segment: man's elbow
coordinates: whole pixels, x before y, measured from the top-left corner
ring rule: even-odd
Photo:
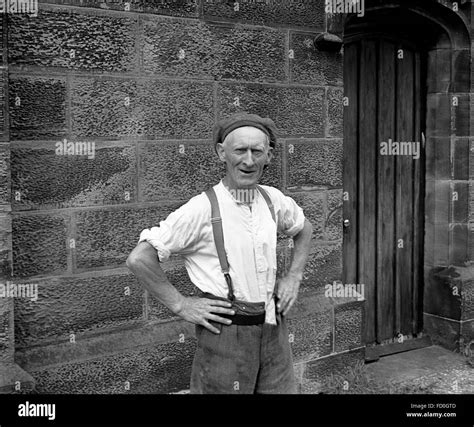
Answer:
[[[145,253],[151,245],[150,245],[146,242],[141,242],[134,248],[127,258],[126,262],[126,266],[130,269],[132,270],[138,266],[143,260],[144,255],[145,257]]]
[[[131,270],[133,270],[138,264],[140,259],[133,250],[129,255],[126,260],[126,266]]]

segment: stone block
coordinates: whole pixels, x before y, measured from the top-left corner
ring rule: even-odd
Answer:
[[[245,28],[235,26],[230,29],[225,27],[217,27],[213,30],[217,48],[220,59],[218,78],[225,79],[268,82],[267,83],[287,80],[286,69],[286,61],[285,34],[282,30]]]
[[[334,244],[322,244],[318,245],[314,244],[305,267],[303,281],[301,285],[301,289],[305,289],[324,288],[325,284],[330,284],[336,280],[340,280],[342,276],[342,263],[341,242]]]
[[[453,105],[451,112],[451,129],[453,134],[459,137],[463,137],[470,136],[470,122],[471,118],[470,113],[470,94],[458,94],[451,97],[451,101]],[[458,105],[454,105],[456,96]]]
[[[298,187],[316,185],[337,188],[342,186],[343,145],[342,140],[300,140],[292,139],[286,141],[288,163],[288,172],[287,183],[288,187]]]
[[[0,63],[2,64],[4,63],[6,59],[4,56],[4,50],[3,50],[5,46],[3,38],[1,39],[0,40]],[[0,30],[1,34],[5,34],[3,33],[4,19],[0,20]]]
[[[328,354],[332,353],[333,333],[333,327],[331,310],[323,312],[318,312],[307,317],[290,319],[288,321],[288,327],[289,337],[293,354],[293,358],[296,364],[297,362],[315,359]]]
[[[2,298],[0,300],[0,365],[4,363],[12,363],[14,356],[14,343],[13,320],[13,298]],[[0,283],[4,284],[6,282],[2,280]],[[2,384],[1,379],[0,384]]]
[[[12,230],[12,222],[10,213],[6,213],[4,214],[0,214],[0,277],[9,278],[11,275],[11,261],[12,255],[11,251],[12,243],[12,238],[11,234]]]
[[[450,138],[430,138],[427,139],[426,146],[426,176],[427,180],[435,180],[451,179],[451,143]]]
[[[141,94],[138,103],[141,113],[140,118],[143,124],[143,135],[149,139],[166,138],[190,138],[195,139],[211,137],[214,123],[213,100],[213,88],[212,83],[159,81],[146,81],[141,88]]]
[[[328,88],[327,93],[327,103],[328,107],[327,116],[327,124],[326,137],[336,137],[343,138],[343,132],[343,91],[342,89]]]
[[[451,134],[451,96],[444,94],[428,94],[427,101],[427,129],[430,129],[430,133],[427,137],[449,137]]]
[[[67,5],[91,8],[99,8],[103,10],[111,10],[137,12],[180,17],[197,17],[198,13],[198,0],[160,0],[159,2],[156,0],[118,0],[99,2],[96,0],[47,0],[47,3],[52,3],[62,5]],[[45,1],[40,0],[40,3]]]
[[[67,130],[66,119],[66,79],[61,77],[39,77],[27,76],[23,77],[17,76],[11,76],[9,86],[9,94],[10,134],[12,140],[30,140],[54,138],[60,138],[65,135]]]
[[[424,245],[424,262],[425,266],[434,266],[434,231],[435,227],[433,223],[425,222]]]
[[[463,283],[462,290],[462,321],[466,321],[474,319],[474,280],[468,280]]]
[[[268,29],[247,28],[232,26],[210,26],[202,22],[195,23],[164,20],[151,20],[144,23],[144,69],[148,72],[161,75],[243,80],[272,82],[286,80],[285,63],[285,37],[282,31]]]
[[[196,345],[194,340],[189,339],[182,343],[171,343],[148,346],[116,354],[54,366],[36,370],[30,372],[36,381],[36,389],[37,393],[78,394],[160,394],[183,390],[189,388],[191,367]]]
[[[11,190],[10,166],[11,158],[10,148],[6,145],[0,145],[0,204],[10,204]]]
[[[468,239],[467,256],[470,261],[474,260],[474,224],[471,222],[469,222],[468,227]]]
[[[303,210],[306,218],[310,221],[313,227],[313,239],[324,239],[325,224],[327,216],[327,209],[326,196],[324,192],[299,192],[288,194]]]
[[[309,380],[314,380],[322,383],[324,380],[329,378],[331,374],[339,373],[339,375],[350,374],[350,369],[363,362],[365,355],[365,349],[363,348],[348,352],[332,355],[334,356],[322,358],[318,360],[313,360],[307,363],[303,378]]]
[[[451,89],[454,93],[470,92],[471,53],[468,49],[467,49],[463,50],[456,50],[452,51],[453,61],[453,79],[452,77],[453,85]]]
[[[428,93],[444,93],[449,90],[451,81],[452,53],[452,49],[436,49],[428,52],[428,71],[429,69],[428,77]]]
[[[58,208],[96,205],[119,204],[136,201],[136,152],[134,146],[130,146],[107,144],[102,142],[69,140],[72,150],[64,152],[63,147],[67,145],[60,141],[47,144],[44,148],[38,148],[32,149],[15,147],[12,151],[12,178],[13,188],[18,197],[13,198],[13,206],[15,210]]]
[[[436,181],[428,181],[426,184],[426,193],[425,197],[426,203],[425,210],[428,222],[433,222],[436,224],[447,224],[450,220],[451,206],[455,197],[450,181],[444,180],[440,180]]]
[[[464,265],[468,260],[468,248],[469,230],[467,224],[452,224],[450,228],[450,264],[460,266]]]
[[[124,264],[128,256],[138,242],[140,233],[143,229],[158,226],[160,221],[165,219],[168,215],[182,204],[176,204],[138,209],[96,210],[77,212],[76,227],[77,236],[75,253],[76,267],[80,269],[89,269],[104,266],[118,266]]]
[[[453,193],[452,202],[452,209],[451,222],[458,223],[467,223],[469,218],[468,209],[469,209],[470,191],[469,184],[466,182],[456,182],[452,184]]]
[[[71,120],[72,132],[75,139],[86,137],[105,137],[109,138],[137,136],[143,132],[143,124],[141,114],[142,103],[139,97],[137,84],[134,80],[118,79],[113,80],[86,78],[73,78],[71,86]]]
[[[429,275],[425,281],[424,302],[424,312],[438,316],[456,320],[461,320],[462,284],[459,279],[459,275],[453,267],[446,268],[440,267],[435,267],[429,271]]]
[[[338,352],[360,347],[363,346],[363,325],[364,301],[358,301],[339,305],[334,308],[335,347],[334,351]]]
[[[311,1],[283,2],[278,0],[256,1],[240,0],[236,2],[230,2],[226,0],[205,0],[203,3],[203,11],[205,19],[219,20],[235,22],[242,22],[260,25],[273,26],[307,27],[313,29],[322,29],[324,22],[324,3],[319,1]]]
[[[468,216],[469,222],[470,222],[474,221],[474,184],[469,183],[469,218]]]
[[[6,69],[2,69],[4,70],[0,70],[0,105],[2,106],[0,109],[0,141],[5,141],[9,140],[8,136],[9,130],[7,124],[7,119],[6,121],[8,106],[6,102],[6,93],[8,85],[8,73]]]
[[[469,178],[470,153],[470,143],[469,139],[460,138],[454,141],[453,158],[453,178],[456,180],[468,180]]]
[[[14,363],[8,362],[4,363],[0,363],[0,394],[31,394],[34,390],[35,382],[32,376]]]
[[[292,320],[307,318],[319,313],[332,313],[334,306],[336,303],[333,299],[326,297],[324,288],[312,287],[314,288],[303,287],[298,294],[298,297],[293,306],[288,313],[287,319]]]
[[[297,33],[290,33],[290,48],[294,53],[294,58],[290,62],[291,82],[298,83],[325,86],[329,85],[334,86],[342,86],[343,82],[343,58],[342,53],[335,53],[318,50],[314,44],[314,40],[317,34]]]
[[[158,19],[147,19],[143,21],[143,68],[145,72],[156,75],[183,76],[205,78],[212,78],[219,59],[216,55],[212,30],[208,25],[199,21],[194,22],[182,21],[171,21],[167,19]]]
[[[106,79],[77,78],[73,83],[72,106],[72,130],[75,138],[100,136],[108,138],[138,136],[149,139],[182,138],[206,138],[211,136],[214,123],[212,84],[197,82],[162,81],[154,80],[137,83],[131,80],[119,79],[110,80]]]
[[[67,267],[67,225],[68,219],[63,216],[51,214],[40,214],[36,215],[14,215],[12,221],[13,268],[13,273],[15,277],[23,277],[49,273],[63,273]]]
[[[65,9],[59,8],[50,10],[40,8],[37,18],[22,14],[10,15],[8,52],[10,65],[53,67],[99,71],[108,71],[123,72],[135,70],[137,61],[137,52],[135,46],[135,36],[138,25],[135,18],[99,13],[77,13],[78,9]]]
[[[460,322],[458,321],[440,318],[425,313],[423,322],[424,328],[434,344],[438,344],[451,350],[455,350],[459,348],[460,332]]]
[[[34,280],[38,292],[37,299],[27,298],[15,298],[15,340],[17,346],[29,346],[53,339],[63,341],[70,341],[71,334],[77,335],[89,331],[94,331],[101,328],[122,327],[143,318],[144,291],[133,276],[126,274],[92,277],[64,277],[45,280]]]
[[[469,178],[470,180],[474,179],[474,138],[471,138],[469,142],[469,154],[468,158],[469,166]],[[474,111],[474,107],[473,105],[473,109]],[[474,96],[473,99],[474,101]]]
[[[471,358],[472,356],[472,345],[474,341],[474,320],[469,320],[471,321],[466,321],[461,323],[461,329],[460,336],[461,334],[460,343],[464,343],[464,346],[468,345],[470,350],[471,350]]]
[[[434,252],[433,259],[435,265],[444,266],[449,265],[449,225],[445,224],[434,224]]]
[[[140,348],[145,348],[167,343],[181,343],[195,339],[195,326],[181,319],[180,321],[150,321],[146,322],[140,321],[129,322],[128,327],[117,327],[92,329],[76,335],[74,346],[69,340],[50,340],[37,345],[22,347],[17,347],[15,354],[15,361],[28,371],[36,371],[50,367],[76,363],[81,361],[101,358],[113,354],[122,354]]]

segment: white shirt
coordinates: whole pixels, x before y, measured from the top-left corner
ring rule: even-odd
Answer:
[[[235,199],[221,180],[214,188],[219,204],[222,221],[224,240],[235,297],[240,300],[251,302],[266,302],[266,323],[276,324],[274,299],[272,297],[275,285],[277,266],[277,230],[289,236],[293,237],[303,229],[305,218],[302,210],[291,197],[286,196],[278,189],[268,186],[262,186],[267,192],[273,202],[277,225],[273,220],[268,206],[262,195],[257,191],[254,199],[250,206]],[[157,226],[141,231],[139,242],[147,240],[157,251],[160,261],[166,261],[172,253],[182,255],[190,279],[201,291],[224,297],[228,296],[228,288],[219,263],[211,225],[211,206],[208,198],[204,192],[192,198],[188,202],[172,213]]]

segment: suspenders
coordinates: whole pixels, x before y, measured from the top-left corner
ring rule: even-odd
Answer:
[[[235,299],[232,281],[229,272],[229,265],[225,251],[222,224],[222,220],[220,214],[220,210],[217,198],[214,190],[212,187],[205,192],[211,203],[211,221],[214,239],[222,272],[223,272],[228,288],[228,296],[229,300],[234,301]],[[268,194],[261,186],[257,185],[257,188],[265,200],[270,210],[273,219],[275,222],[275,214],[273,205]]]

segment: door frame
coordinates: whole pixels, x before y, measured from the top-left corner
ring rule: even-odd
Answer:
[[[439,192],[449,184],[449,177],[439,176],[436,153],[445,139],[451,140],[456,137],[456,128],[452,129],[453,113],[450,102],[452,97],[460,93],[470,93],[470,81],[464,73],[459,73],[457,69],[459,56],[471,51],[469,24],[465,16],[460,12],[455,12],[437,0],[429,2],[420,0],[367,0],[365,15],[386,11],[395,12],[402,12],[413,19],[418,19],[420,23],[436,33],[435,37],[427,42],[427,49],[429,57],[429,64],[427,72],[427,99],[425,124],[426,134],[425,202],[424,239],[423,252],[423,287],[420,297],[423,300],[435,298],[436,288],[429,285],[430,275],[437,268],[466,261],[468,257],[467,248],[463,251],[456,250],[462,237],[453,230],[453,217],[447,217],[440,221],[440,216],[443,211],[443,203],[439,201]],[[430,345],[430,330],[422,329],[425,334],[418,342],[394,343],[384,348],[367,349],[368,359],[376,359],[381,355]],[[331,30],[342,35],[346,43],[356,36],[348,30],[358,18],[354,15],[345,15],[342,20],[330,23]],[[359,36],[374,33],[374,28],[358,27]],[[470,105],[466,105],[469,114],[456,118],[457,122],[469,120],[470,114]],[[429,313],[425,303],[423,311],[423,320],[436,313]],[[469,128],[469,123],[462,123],[463,128]],[[347,264],[343,250],[343,265]],[[449,67],[446,67],[446,58],[449,58]]]

